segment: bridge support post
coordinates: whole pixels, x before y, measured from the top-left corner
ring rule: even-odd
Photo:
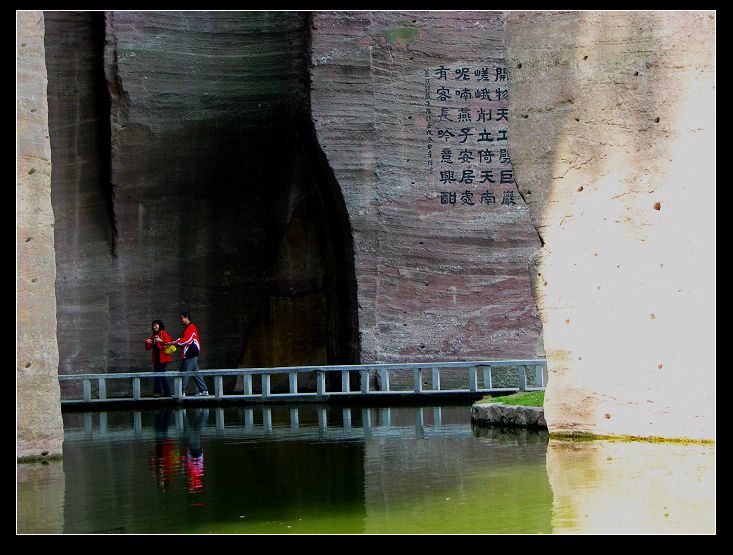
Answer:
[[[518,367],[519,373],[519,391],[525,391],[527,387],[526,368],[527,367],[523,365]]]
[[[270,396],[270,375],[268,374],[263,374],[262,377],[262,398],[266,398]]]
[[[369,371],[364,370],[360,372],[360,376],[361,394],[369,394]]]
[[[215,392],[215,398],[220,400],[223,396],[223,377],[221,376],[215,376],[214,378]]]
[[[540,365],[535,365],[535,387],[545,387],[544,380],[544,376],[543,367]]]
[[[174,377],[174,394],[176,398],[180,399],[182,395],[183,391],[182,390],[182,377]]]
[[[350,392],[349,373],[349,371],[341,371],[342,382],[341,387],[342,392]]]
[[[91,381],[88,379],[84,379],[83,382],[83,400],[88,403],[91,399]]]
[[[477,392],[477,370],[476,366],[469,367],[469,387],[471,392]]]
[[[245,374],[247,375],[243,375],[243,394],[246,395],[252,395],[252,375],[250,374]]]
[[[106,399],[106,379],[104,378],[99,378],[98,383],[98,398],[101,399]]]
[[[416,368],[413,370],[414,390],[415,393],[422,393],[422,368]]]
[[[484,366],[483,369],[483,378],[484,388],[487,389],[492,389],[492,374],[491,367],[489,366]]]
[[[325,380],[325,372],[321,371],[317,371],[317,393],[320,397],[320,395],[325,395],[326,391]]]
[[[297,394],[298,393],[298,389],[297,380],[298,374],[295,372],[290,372],[289,375],[289,393],[293,394]]]
[[[440,370],[438,367],[434,367],[433,369],[432,367],[432,387],[434,391],[438,391],[441,389],[440,380]]]
[[[389,371],[385,368],[381,369],[380,368],[381,382],[381,390],[384,391],[390,391],[389,376]]]
[[[133,399],[135,400],[139,400],[141,395],[140,394],[140,378],[133,378],[133,384],[132,382],[133,390]]]

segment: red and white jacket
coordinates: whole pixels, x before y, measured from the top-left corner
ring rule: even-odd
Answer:
[[[197,327],[193,323],[189,323],[184,332],[183,336],[174,341],[175,344],[183,347],[181,355],[182,360],[186,358],[186,354],[191,346],[195,346],[196,354],[192,356],[198,356],[201,350],[201,347],[199,339]]]

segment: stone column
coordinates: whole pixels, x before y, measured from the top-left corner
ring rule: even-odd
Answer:
[[[41,11],[17,12],[17,99],[16,103],[17,165],[16,199],[17,311],[16,331],[17,347],[16,372],[17,455],[19,459],[60,456],[62,452],[63,432],[58,377],[58,351],[56,335],[56,322],[54,228],[50,183],[51,163],[46,92],[47,84],[44,49],[44,19]]]
[[[543,244],[531,267],[534,294],[542,317],[549,372],[545,414],[550,432],[711,439],[715,434],[715,12],[512,12],[506,16],[505,41],[511,91],[509,122],[516,179]]]

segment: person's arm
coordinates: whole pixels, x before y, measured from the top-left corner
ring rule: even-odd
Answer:
[[[175,340],[170,340],[170,335],[169,337],[169,341],[165,341],[167,342],[163,343],[163,346],[175,345],[179,346],[183,343],[180,343],[184,340],[182,338],[178,338]]]
[[[150,336],[145,341],[145,349],[147,350],[151,350],[153,346],[153,342]]]
[[[174,344],[178,346],[184,346],[192,343],[193,339],[193,326],[189,325],[184,332],[183,337],[177,339],[167,344]]]

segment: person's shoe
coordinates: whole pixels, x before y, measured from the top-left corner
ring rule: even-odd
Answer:
[[[180,398],[185,398],[186,396],[186,394],[185,393],[181,393]]]
[[[198,396],[208,396],[210,395],[208,391],[206,390],[203,391],[198,393]]]

